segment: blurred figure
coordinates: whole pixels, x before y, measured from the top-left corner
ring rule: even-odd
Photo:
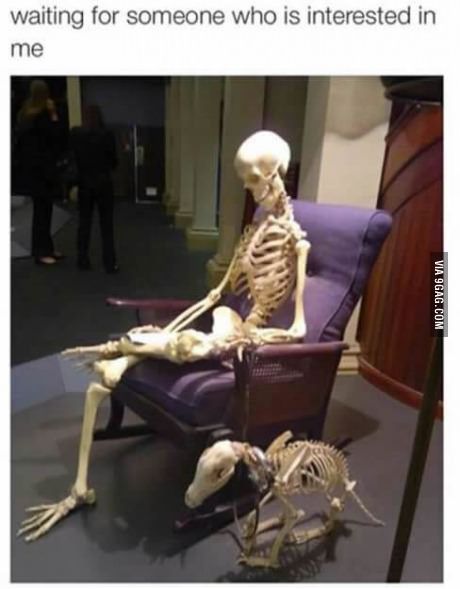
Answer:
[[[81,127],[75,127],[71,130],[70,143],[74,155],[77,174],[79,220],[77,238],[77,248],[78,254],[77,265],[80,270],[91,270],[91,263],[89,257],[89,249],[93,212],[96,205],[98,209],[102,243],[103,262],[106,272],[115,273],[119,271],[116,259],[114,240],[113,220],[114,204],[114,194],[111,174],[117,164],[115,141],[113,134],[105,126],[101,111],[97,105],[89,105],[83,108],[83,123]]]
[[[33,205],[32,232],[32,253],[36,263],[51,266],[64,256],[55,251],[51,233],[51,227],[53,204],[53,200],[57,192],[58,181],[57,162],[60,146],[60,140],[62,131],[54,102],[50,97],[48,85],[42,80],[35,80],[31,83],[29,96],[25,101],[18,114],[16,133],[16,154],[25,194],[32,197]]]

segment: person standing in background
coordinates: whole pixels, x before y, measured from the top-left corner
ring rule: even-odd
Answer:
[[[54,265],[63,255],[55,251],[51,233],[53,201],[58,189],[58,179],[57,164],[62,130],[54,101],[50,97],[48,85],[42,80],[35,80],[31,83],[29,96],[25,101],[18,114],[16,132],[16,151],[25,194],[32,197],[33,207],[31,248],[35,263],[48,266]]]
[[[114,240],[113,218],[114,210],[114,193],[111,175],[117,164],[115,140],[112,132],[105,127],[101,111],[97,105],[89,105],[83,108],[83,123],[81,127],[75,127],[71,129],[70,138],[70,144],[74,159],[77,175],[79,220],[77,236],[77,265],[80,270],[91,270],[89,250],[92,220],[95,206],[98,210],[102,244],[103,263],[107,273],[115,273],[119,271],[116,259]]]

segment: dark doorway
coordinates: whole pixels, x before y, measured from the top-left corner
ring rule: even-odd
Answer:
[[[81,77],[82,102],[87,104],[92,103],[98,104],[103,112],[106,124],[115,134],[119,164],[114,176],[115,193],[118,198],[130,200],[140,203],[160,202],[164,190],[165,174],[165,91],[166,77]]]

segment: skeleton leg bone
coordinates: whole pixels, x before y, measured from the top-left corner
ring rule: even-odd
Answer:
[[[111,389],[117,385],[123,374],[126,370],[141,361],[142,358],[129,354],[114,359],[100,360],[93,363],[93,368],[96,373],[100,374],[103,384]]]
[[[119,381],[123,373],[130,367],[141,361],[143,354],[174,359],[174,355],[184,353],[187,359],[198,359],[202,357],[208,357],[216,341],[215,336],[190,330],[174,334],[154,333],[151,346],[138,346],[122,339],[109,349],[111,353],[126,354],[113,359],[103,359],[93,363],[94,370],[101,375],[102,384],[92,383],[87,390],[79,454],[78,470],[76,479],[69,496],[55,504],[41,506],[28,509],[37,513],[23,521],[18,534],[20,535],[31,532],[24,538],[28,541],[35,540],[44,534],[54,525],[77,507],[84,504],[90,504],[95,502],[95,492],[87,487],[87,477],[90,453],[97,410],[102,400],[110,394],[113,388]],[[96,349],[96,354],[107,349],[103,345],[91,347]],[[185,345],[185,352],[178,350],[188,342],[192,345],[189,350]],[[142,351],[138,356],[129,353],[131,349]]]
[[[344,504],[339,498],[333,498],[330,503],[330,510],[326,524],[307,530],[291,533],[288,542],[292,544],[301,544],[328,534],[333,530],[338,514],[344,510]]]
[[[260,533],[260,528],[262,524],[257,525],[257,511],[255,508],[247,515],[243,525],[242,535],[243,547],[243,551],[244,555],[249,556],[253,551],[256,541],[257,534]],[[272,498],[273,494],[269,491],[260,502],[258,508],[259,510]]]
[[[245,534],[244,545],[244,553],[249,556],[252,552],[255,546],[257,536],[273,529],[283,526],[285,523],[285,514],[283,513],[278,516],[265,520],[258,525],[257,529],[250,534]],[[296,514],[296,523],[306,516],[303,510],[299,509]],[[256,521],[252,522],[252,529],[253,529]],[[249,517],[253,514],[249,514]]]
[[[93,504],[96,500],[94,490],[88,488],[87,478],[90,454],[92,444],[94,427],[98,408],[103,399],[111,393],[110,389],[98,383],[91,383],[88,388],[86,394],[83,424],[80,443],[77,477],[72,487],[70,495],[57,503],[29,508],[27,511],[38,512],[22,522],[18,535],[22,535],[28,532],[32,532],[25,536],[26,541],[36,540],[47,532],[53,526],[77,507],[86,504]]]
[[[252,510],[246,517],[243,527],[244,538],[248,539],[280,526],[284,524],[284,514],[265,520],[259,523],[256,530],[255,528],[256,522],[256,510]],[[258,506],[259,510],[272,499],[273,495],[270,491],[263,498]],[[297,512],[298,519],[304,518],[305,513],[303,510],[299,509]]]
[[[249,566],[260,567],[267,567],[276,568],[280,566],[278,558],[280,549],[299,519],[299,512],[288,500],[284,495],[276,494],[276,496],[284,506],[284,512],[278,519],[283,523],[283,527],[279,532],[271,548],[269,557],[255,556],[245,553],[240,556],[239,562],[243,563]]]
[[[284,514],[280,515],[263,521],[258,527],[256,533],[258,535],[277,527],[285,524]],[[296,510],[296,521],[298,521],[305,516],[305,512],[301,509]]]
[[[67,349],[62,351],[61,353],[64,357],[79,356],[85,356],[96,355],[100,357],[111,358],[118,356],[120,354],[118,341],[108,341],[108,342],[101,344],[90,346],[81,346]]]

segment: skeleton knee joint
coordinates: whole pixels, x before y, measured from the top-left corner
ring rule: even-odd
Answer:
[[[102,401],[105,397],[111,393],[111,389],[96,382],[92,382],[89,386],[86,393],[88,397],[93,399],[97,402]]]

